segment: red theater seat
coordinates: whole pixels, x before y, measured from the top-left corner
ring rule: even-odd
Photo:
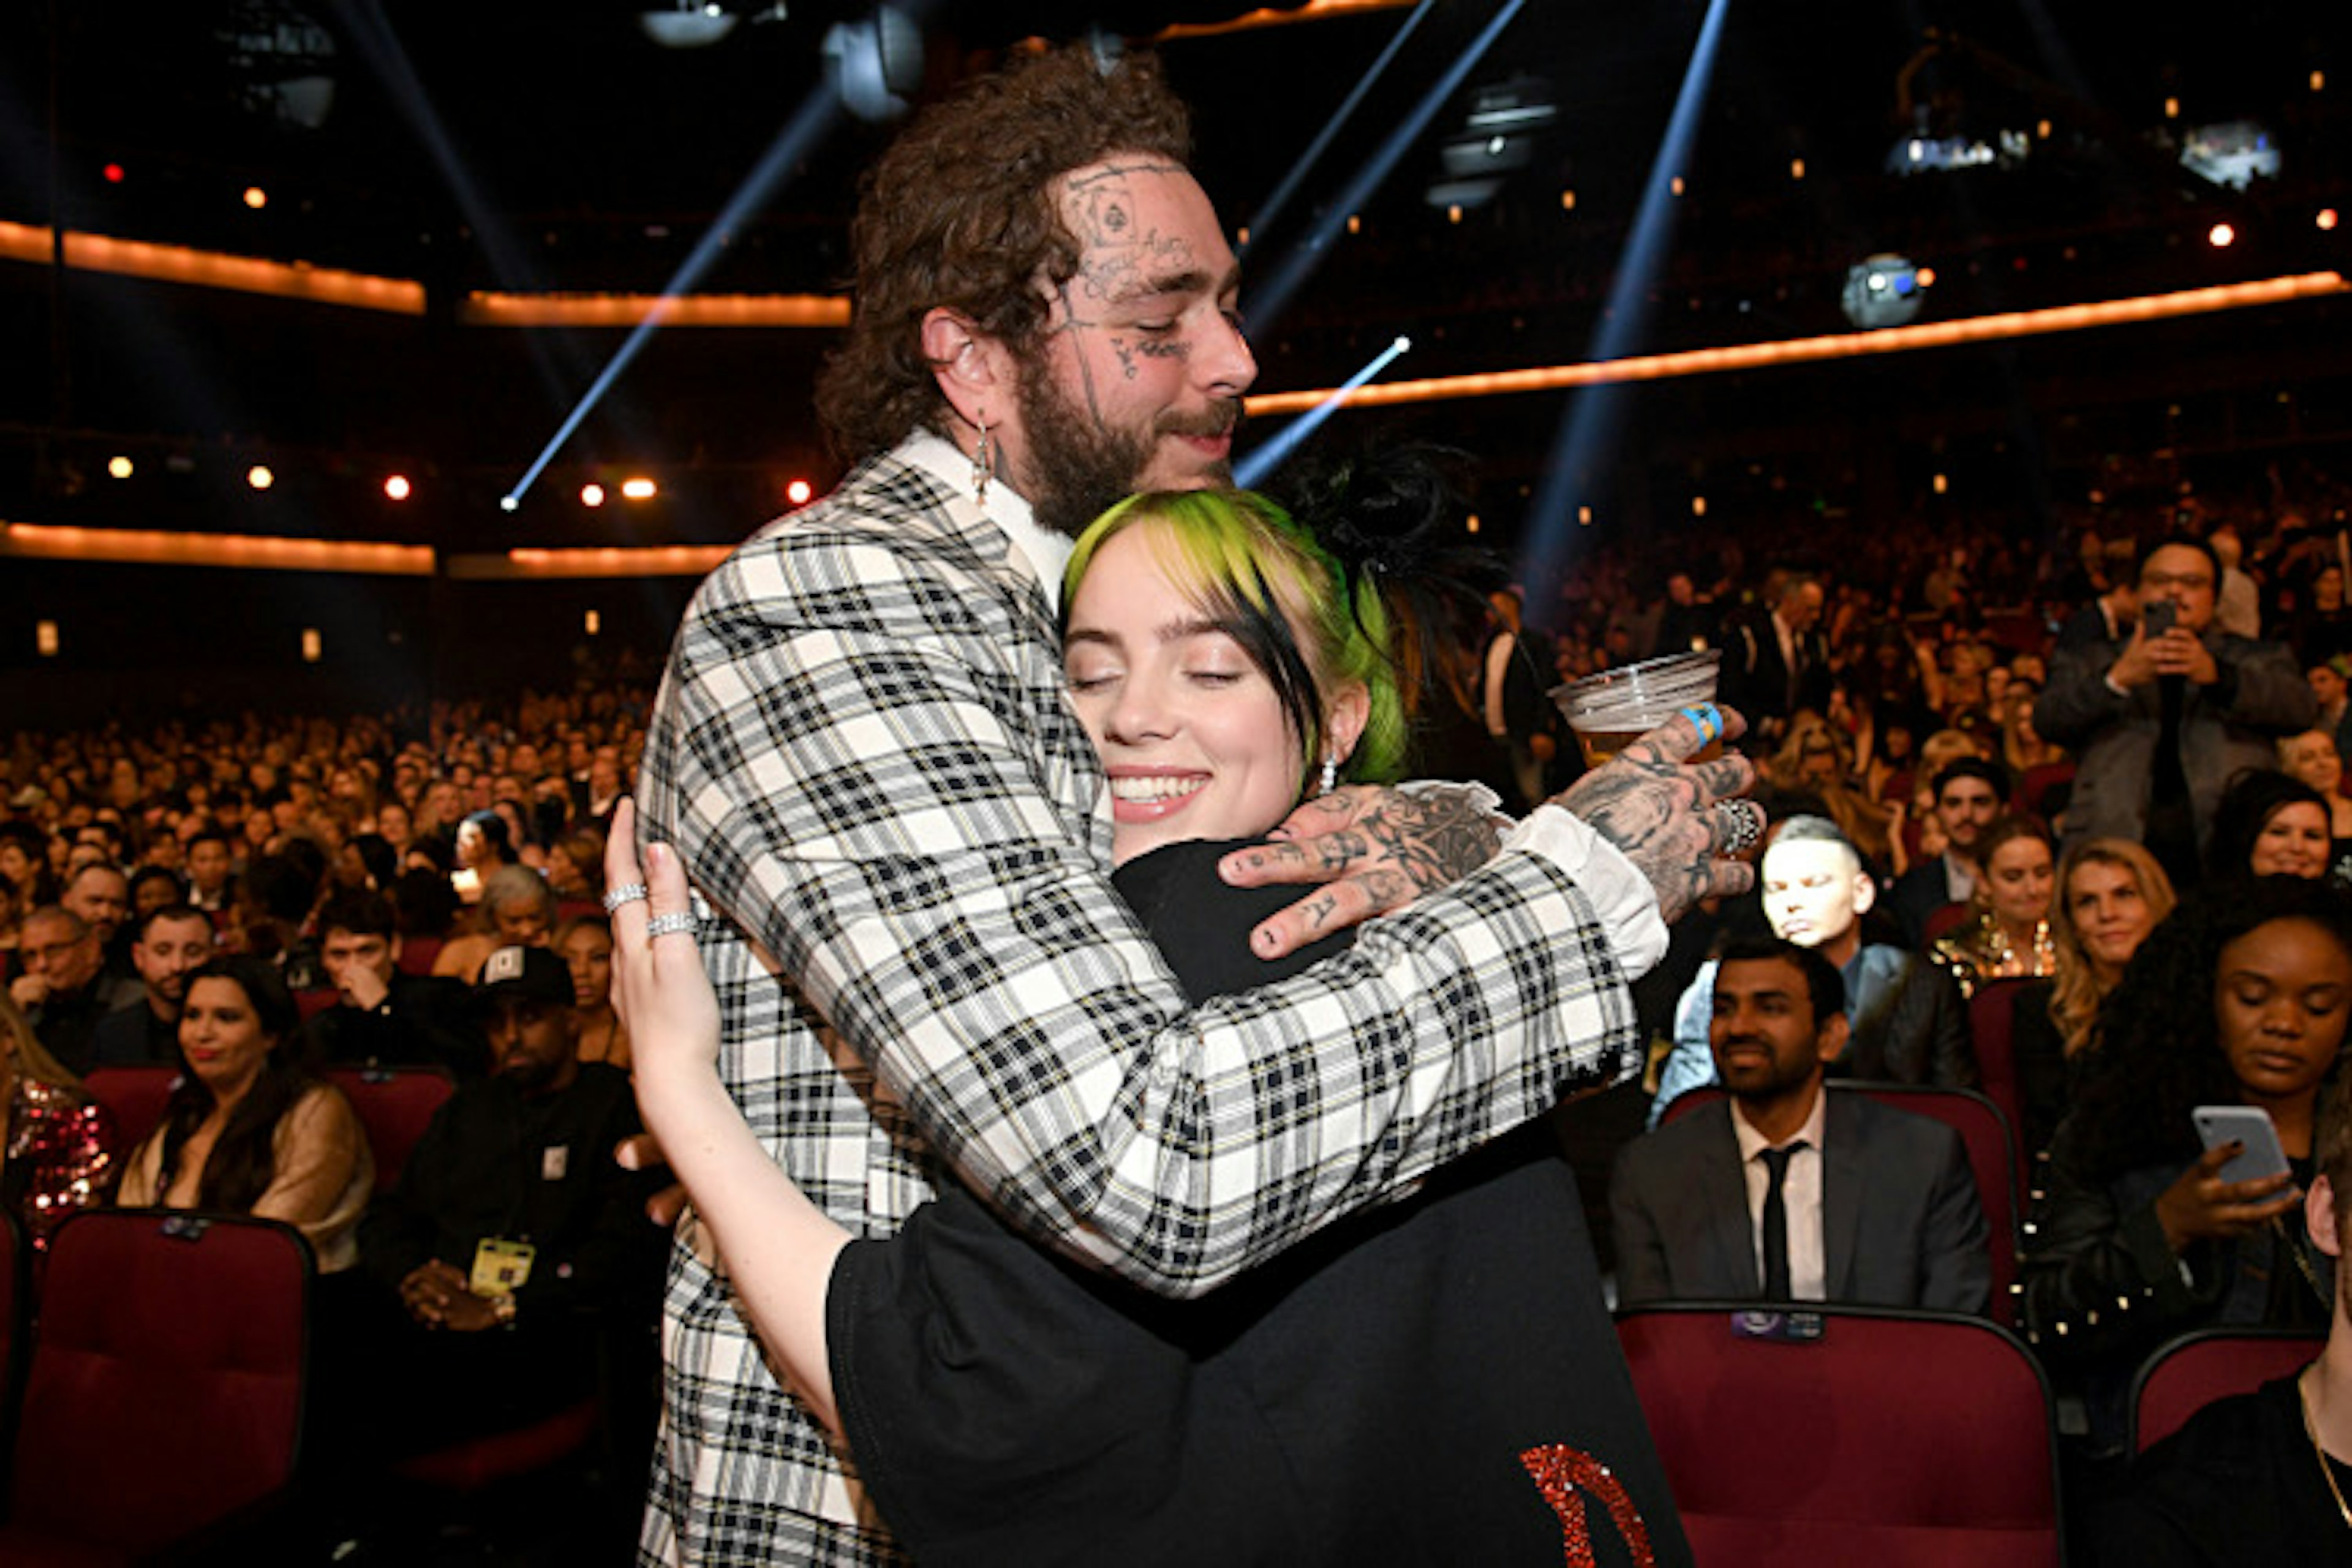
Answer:
[[[2267,1382],[2300,1370],[2318,1356],[2326,1342],[2319,1334],[2252,1329],[2203,1331],[2177,1338],[2153,1352],[2135,1377],[2132,1397],[2135,1451],[2143,1451],[2174,1433],[2207,1404],[2230,1395],[2251,1393]]]
[[[176,1065],[98,1067],[83,1079],[85,1089],[114,1117],[126,1152],[136,1147],[160,1124],[168,1095],[181,1070]]]
[[[374,1163],[376,1193],[384,1193],[395,1186],[411,1152],[441,1105],[454,1093],[455,1080],[446,1069],[436,1067],[383,1068],[337,1067],[325,1075],[349,1099],[364,1128]]]
[[[142,1562],[203,1542],[226,1550],[225,1531],[257,1525],[289,1488],[296,1468],[308,1373],[307,1318],[312,1268],[309,1247],[292,1227],[241,1216],[121,1209],[83,1213],[65,1221],[53,1237],[12,1473],[12,1516],[0,1536],[0,1563]]]
[[[2021,1343],[2004,1330],[1972,1317],[1845,1310],[1797,1316],[1818,1326],[1817,1338],[1775,1339],[1741,1331],[1790,1320],[1728,1303],[1645,1309],[1621,1315],[1617,1329],[1696,1561],[1704,1568],[1819,1568],[1824,1564],[1934,1563],[1939,1568],[2039,1568],[2060,1562],[2062,1537],[2051,1401],[2043,1373]]]

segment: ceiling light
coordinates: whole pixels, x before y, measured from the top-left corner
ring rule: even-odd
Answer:
[[[894,6],[877,5],[868,22],[837,24],[828,30],[821,45],[828,75],[852,115],[862,121],[881,122],[902,116],[908,108],[906,97],[920,84],[923,72],[923,47],[919,29]]]
[[[705,47],[719,42],[730,34],[740,19],[717,4],[706,4],[699,0],[681,0],[674,7],[642,11],[637,18],[641,30],[659,47],[680,49]]]
[[[1870,256],[1849,269],[1842,299],[1843,311],[1855,327],[1867,331],[1904,324],[1916,315],[1921,302],[1918,270],[1907,258],[1889,252]]]

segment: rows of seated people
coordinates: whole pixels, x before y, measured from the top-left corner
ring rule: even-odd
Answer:
[[[2017,1326],[2060,1390],[2079,1479],[2099,1493],[2130,1445],[2127,1394],[2145,1359],[2181,1332],[2231,1327],[2322,1333],[2344,1321],[2333,1220],[2304,1212],[2323,1137],[2315,1118],[2352,1018],[2352,917],[2343,875],[2347,808],[2334,731],[2344,708],[2340,654],[2303,663],[2287,646],[2219,629],[2228,563],[2205,539],[2163,538],[2144,552],[2128,593],[2103,592],[2055,640],[2011,661],[2008,734],[2041,743],[2026,756],[1977,743],[1964,730],[1931,736],[1916,814],[1898,784],[1852,765],[1848,725],[1799,709],[1762,768],[1775,818],[1754,899],[1676,930],[1673,986],[1651,1007],[1659,1045],[1650,1131],[1620,1152],[1608,1197],[1621,1303],[1762,1299],[1990,1313]],[[2006,1212],[1944,1110],[1861,1091],[1874,1083],[1983,1092],[2015,1141],[2026,1194],[2017,1237],[1995,1235],[1985,1215]],[[2305,1458],[2305,1501],[2332,1514],[2331,1468]],[[2264,1126],[2249,1134],[2213,1108],[2258,1108]],[[2283,1162],[2232,1166],[2263,1152],[2271,1132]]]
[[[1988,1312],[2020,1328],[2080,1410],[2086,1451],[2115,1452],[2129,1369],[2168,1332],[2198,1324],[2325,1324],[2331,1265],[2294,1226],[2293,1194],[2309,1185],[2314,1100],[2341,1046],[2352,942],[2334,889],[2352,828],[2336,736],[2347,713],[2339,548],[2283,528],[2248,557],[2229,526],[2204,536],[2101,541],[2081,558],[2083,600],[2053,639],[2028,616],[2008,647],[1956,610],[1973,592],[1963,552],[1937,560],[1917,596],[1945,616],[1921,635],[1874,614],[1862,588],[1801,571],[1772,571],[1738,608],[1677,574],[1627,628],[1552,645],[1508,604],[1465,647],[1454,718],[1486,741],[1505,795],[1551,787],[1575,752],[1523,689],[1603,658],[1696,643],[1721,649],[1725,700],[1748,713],[1775,826],[1755,899],[1684,921],[1643,1011],[1659,1046],[1654,1131],[1622,1150],[1608,1195],[1622,1300],[1781,1298]],[[0,837],[12,994],[23,1005],[15,1104],[47,1101],[55,1173],[27,1184],[36,1226],[121,1182],[137,1201],[258,1203],[287,1175],[327,1266],[368,1260],[363,1145],[329,1089],[294,1079],[261,1133],[206,1096],[195,989],[222,990],[221,955],[251,958],[297,999],[287,1060],[433,1064],[512,1092],[538,1052],[491,1037],[466,990],[500,959],[530,970],[550,1010],[560,969],[570,1061],[625,1066],[627,1041],[605,994],[611,937],[595,916],[601,823],[636,764],[642,695],[527,700],[519,713],[438,712],[404,744],[398,720],[273,727],[259,721],[133,742],[110,733],[15,748]],[[530,1287],[499,1293],[501,1226],[369,1274],[410,1324],[527,1311]],[[1988,1200],[1986,1165],[1958,1135],[1869,1095],[1821,1092],[1822,1078],[1985,1092],[2015,1152],[2020,1192]],[[163,1059],[190,1069],[166,1124],[134,1151],[112,1145],[73,1079],[96,1067]],[[2295,1169],[2256,1188],[2223,1180],[2189,1113],[2206,1104],[2263,1106]],[[2286,1043],[2266,999],[2300,997],[2305,1026]],[[206,1175],[221,1146],[243,1149],[233,1187]],[[1714,1084],[1721,1100],[1669,1114],[1687,1092]],[[548,1169],[584,1170],[572,1144]],[[2293,641],[2258,636],[2269,616]]]
[[[613,1152],[639,1127],[627,1073],[611,1061],[582,1059],[583,1024],[610,1005],[580,1006],[575,966],[545,944],[492,946],[471,985],[396,972],[388,900],[347,889],[324,906],[322,944],[339,984],[308,1021],[279,965],[256,954],[215,952],[202,912],[167,905],[142,927],[144,946],[173,945],[172,964],[142,963],[150,992],[176,1010],[173,1063],[98,1067],[82,1081],[58,1063],[13,1002],[0,999],[8,1126],[6,1188],[37,1246],[80,1209],[100,1204],[253,1215],[298,1229],[314,1261],[305,1465],[314,1510],[284,1540],[327,1542],[413,1531],[387,1482],[423,1461],[426,1475],[471,1472],[447,1458],[478,1442],[517,1444],[542,1426],[577,1435],[554,1458],[598,1447],[632,1488],[650,1432],[663,1235],[644,1210],[658,1178],[622,1170]],[[353,1105],[405,1080],[408,1104],[439,1102],[419,1133],[415,1111],[367,1119]],[[612,1539],[626,1542],[625,1507]]]

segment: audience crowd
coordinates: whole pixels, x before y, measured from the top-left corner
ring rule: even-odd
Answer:
[[[2312,1177],[2313,1112],[2352,1013],[2352,813],[2342,750],[2352,738],[2352,552],[2336,489],[2305,472],[2248,494],[2078,521],[2054,547],[1986,524],[1876,527],[1831,518],[1787,552],[1733,528],[1677,530],[1670,550],[1593,549],[1551,601],[1503,595],[1430,686],[1421,772],[1481,776],[1519,806],[1561,788],[1581,763],[1544,689],[1659,652],[1719,649],[1723,699],[1746,713],[1775,833],[1756,896],[1679,924],[1663,976],[1635,992],[1654,1050],[1653,1129],[1626,1147],[1612,1203],[1627,1297],[1774,1297],[1986,1311],[2019,1328],[2081,1411],[2085,1459],[2120,1453],[2120,1396],[2138,1359],[2169,1331],[2209,1323],[2326,1324],[2332,1259],[2285,1222]],[[96,1201],[241,1208],[299,1225],[346,1286],[343,1331],[373,1334],[414,1380],[499,1378],[538,1409],[576,1392],[578,1298],[593,1295],[649,1335],[657,1310],[607,1145],[631,1127],[602,887],[604,825],[637,771],[650,690],[586,689],[373,715],[273,716],[0,737],[0,1093],[9,1096],[5,1194],[35,1237]],[[1850,1093],[1866,1084],[1975,1089],[1990,996],[2004,1009],[2005,1110],[2032,1171],[2013,1290],[1988,1289],[1987,1220],[1954,1138]],[[360,1063],[443,1068],[463,1087],[394,1189],[373,1198],[367,1142],[321,1068]],[[2267,1109],[2293,1170],[2265,1183],[2225,1183],[2189,1122],[2191,1107],[2217,1101]],[[183,1071],[160,1128],[133,1148],[79,1080],[95,1069],[144,1063]],[[486,1192],[526,1192],[568,1160],[593,1174],[526,1240]],[[465,1344],[468,1330],[513,1324],[531,1282],[562,1303],[565,1333]],[[536,1173],[496,1171],[500,1143],[564,1129]],[[1677,1119],[1674,1100],[1712,1084],[1728,1105]]]

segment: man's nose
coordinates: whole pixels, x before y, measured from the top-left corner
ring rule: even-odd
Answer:
[[[1205,379],[1203,384],[1209,392],[1217,396],[1239,396],[1254,384],[1257,367],[1244,333],[1236,322],[1220,314],[1195,362]]]

